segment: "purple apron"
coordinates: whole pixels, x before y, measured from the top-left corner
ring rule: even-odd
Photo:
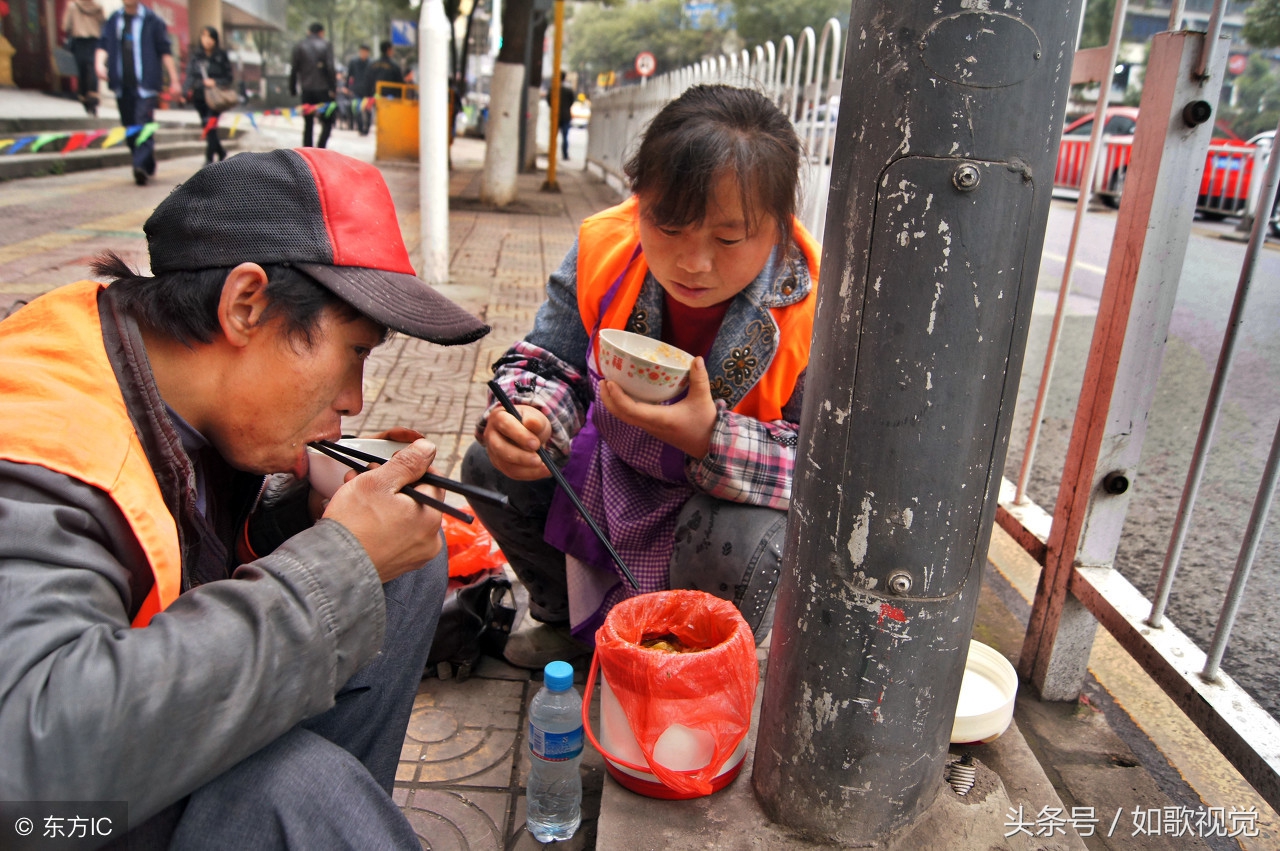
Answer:
[[[581,640],[594,643],[594,635],[610,609],[620,601],[637,594],[668,589],[668,567],[674,547],[674,533],[680,509],[695,492],[684,474],[685,453],[612,415],[596,400],[587,410],[585,425],[573,440],[563,474],[641,586],[633,590],[568,497],[558,490],[553,498],[544,532],[545,541],[568,555],[566,561],[572,633]],[[590,336],[587,367],[594,398],[598,400],[600,373],[595,359],[598,324]],[[620,286],[625,269],[606,294],[599,312],[603,315]]]

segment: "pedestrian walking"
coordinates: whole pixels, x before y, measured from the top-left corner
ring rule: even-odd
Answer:
[[[181,99],[181,80],[177,72],[166,25],[160,17],[137,0],[123,0],[122,7],[114,12],[104,24],[95,58],[97,77],[106,81],[116,97],[122,123],[127,127],[139,127],[153,122],[160,92],[167,88],[174,101]],[[132,152],[133,174],[136,184],[143,187],[156,170],[154,135],[140,132],[125,137]]]
[[[406,79],[402,70],[392,57],[393,46],[390,41],[385,40],[380,43],[380,56],[370,66],[371,89],[376,92],[377,82],[405,83]],[[388,95],[392,97],[399,96],[398,91]]]
[[[129,824],[104,819],[116,848],[420,848],[420,841],[391,794],[412,707],[441,611],[449,575],[439,512],[399,492],[406,486],[438,499],[442,492],[416,483],[432,465],[437,449],[408,428],[392,428],[383,436],[413,442],[384,464],[345,483],[323,506],[307,484],[307,442],[340,437],[342,417],[360,412],[365,358],[395,330],[442,346],[474,342],[488,327],[415,277],[387,187],[377,168],[334,152],[310,148],[243,154],[199,170],[164,199],[145,223],[150,273],[139,274],[110,252],[92,266],[101,279],[55,288],[0,322],[0,401],[12,417],[0,437],[0,801],[124,802]]]
[[[307,36],[296,44],[293,50],[289,86],[291,95],[298,96],[303,107],[303,147],[326,147],[335,119],[337,84],[336,70],[332,46],[324,37],[324,26],[317,22],[309,26]],[[319,117],[321,130],[318,142],[313,141],[314,121]]]
[[[206,140],[206,164],[226,158],[226,152],[219,139],[217,124],[222,110],[211,107],[206,96],[215,87],[230,88],[233,83],[233,72],[228,54],[221,48],[218,30],[210,25],[202,28],[198,45],[192,50],[184,86],[187,100],[193,104],[201,118]]]
[[[569,160],[569,136],[572,120],[572,108],[576,98],[576,94],[573,89],[566,84],[567,77],[566,72],[560,71],[558,115],[558,128],[562,141],[562,160]],[[548,92],[547,101],[550,107],[552,94]]]
[[[614,603],[637,593],[693,587],[733,601],[760,640],[770,629],[792,485],[821,249],[795,217],[801,146],[789,118],[759,92],[720,85],[699,85],[667,104],[651,122],[625,169],[633,197],[584,221],[574,246],[548,281],[546,298],[528,334],[496,361],[495,380],[517,408],[519,419],[491,399],[463,463],[463,479],[509,495],[506,508],[472,505],[529,591],[529,614],[543,625],[511,635],[504,654],[510,663],[533,669],[590,653],[595,632]],[[639,402],[598,373],[597,338],[603,329],[628,329],[694,355],[687,395],[668,405]],[[624,581],[611,556],[555,484],[537,451],[543,448],[564,465],[563,475],[636,578],[638,588]]]
[[[367,135],[371,127],[372,115],[369,98],[374,96],[374,85],[371,73],[371,48],[367,45],[361,44],[358,49],[357,56],[351,59],[348,65],[346,84],[351,94],[356,128],[360,135]]]
[[[66,45],[75,58],[78,72],[77,82],[78,94],[87,114],[96,116],[99,99],[98,94],[98,79],[95,68],[95,58],[105,19],[104,11],[97,0],[71,0],[64,11],[61,23]]]

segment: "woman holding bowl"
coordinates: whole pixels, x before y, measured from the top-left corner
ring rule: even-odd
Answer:
[[[658,112],[625,170],[633,193],[627,201],[583,221],[576,243],[551,278],[532,330],[495,364],[495,380],[515,404],[519,419],[491,401],[463,463],[463,480],[508,494],[509,507],[472,506],[496,539],[530,596],[530,615],[543,625],[513,634],[505,653],[510,663],[529,668],[590,653],[595,632],[612,606],[635,593],[691,587],[734,601],[760,641],[769,631],[793,478],[798,429],[816,297],[820,248],[795,217],[801,145],[788,118],[759,92],[717,84],[692,87]],[[614,327],[641,334],[694,355],[687,392],[664,404],[641,403],[601,376],[597,358],[600,331]],[[601,543],[552,479],[537,452],[544,448],[564,463],[563,474],[637,579],[638,588],[626,581]]]

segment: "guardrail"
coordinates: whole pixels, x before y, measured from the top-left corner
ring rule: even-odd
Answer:
[[[1239,216],[1246,213],[1256,215],[1268,152],[1258,147],[1232,144],[1214,144],[1210,146],[1195,209],[1209,217]],[[1092,193],[1107,206],[1118,208],[1125,184],[1132,154],[1133,138],[1104,136],[1102,140],[1103,148],[1095,171]],[[1084,136],[1064,136],[1061,141],[1054,179],[1055,188],[1079,189],[1089,152],[1089,138]]]

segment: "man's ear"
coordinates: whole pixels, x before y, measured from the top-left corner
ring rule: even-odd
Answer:
[[[266,294],[268,275],[259,264],[246,262],[237,266],[228,273],[222,288],[218,309],[218,319],[224,336],[229,343],[236,346],[245,346],[261,328],[262,318],[270,301]]]

